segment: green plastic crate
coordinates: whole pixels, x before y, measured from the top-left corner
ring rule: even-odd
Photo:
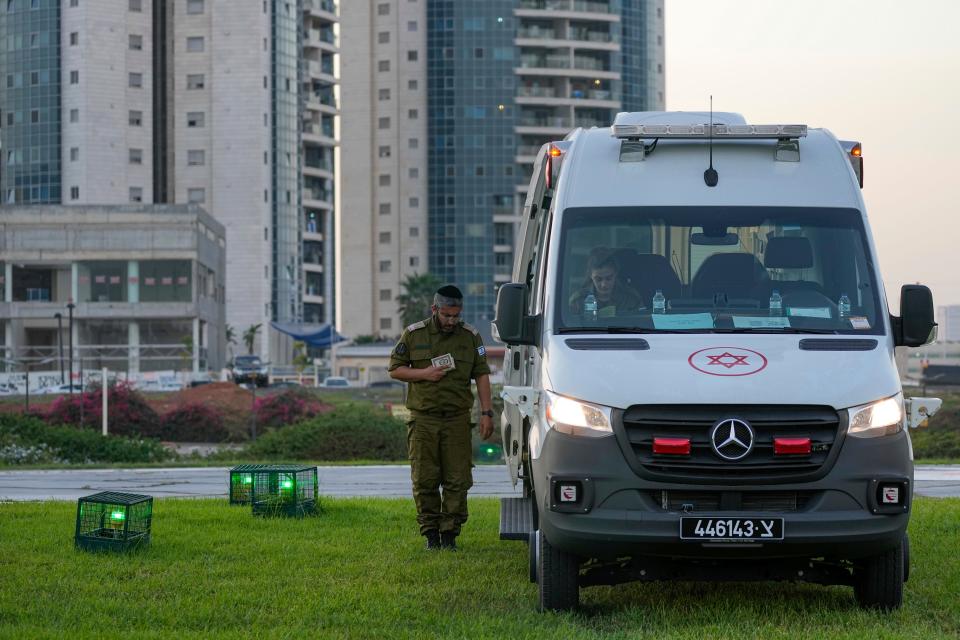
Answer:
[[[319,510],[317,466],[296,465],[267,465],[252,471],[252,511],[254,515],[267,516],[301,517],[314,514]]]
[[[75,544],[77,548],[89,551],[111,551],[126,552],[149,544],[152,519],[153,496],[113,492],[102,492],[79,498],[76,521]]]
[[[253,492],[252,493],[253,472],[269,466],[265,464],[243,464],[231,468],[229,474],[229,504],[234,505],[247,505],[251,504]]]

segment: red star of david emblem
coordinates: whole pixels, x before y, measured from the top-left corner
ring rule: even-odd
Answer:
[[[719,365],[729,369],[735,366],[749,366],[747,361],[748,355],[735,355],[725,351],[723,354],[715,356],[708,355],[709,362],[708,366]]]

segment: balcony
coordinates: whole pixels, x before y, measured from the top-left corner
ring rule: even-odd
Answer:
[[[524,15],[531,12],[533,17],[542,17],[537,12],[544,12],[549,17],[572,17],[579,18],[594,17],[599,20],[612,21],[619,21],[620,17],[617,13],[614,13],[608,3],[588,0],[520,0],[515,11],[518,15]],[[568,16],[563,15],[564,13],[573,14],[592,14],[580,16],[576,15]]]
[[[332,81],[336,81],[333,77],[333,66],[332,61],[309,60],[308,63],[308,72],[311,77],[328,77]]]
[[[332,124],[326,125],[313,122],[304,122],[302,130],[304,136],[312,136],[316,138],[324,138],[327,140],[314,140],[320,142],[326,142],[330,144],[335,144],[334,135],[334,129]]]
[[[568,69],[572,66],[569,56],[561,55],[554,55],[552,56],[521,56],[520,63],[520,67],[524,69]]]
[[[304,10],[312,12],[323,12],[329,14],[336,18],[336,7],[333,0],[303,0],[303,4]]]
[[[518,88],[517,95],[519,97],[533,97],[554,98],[558,96],[558,89],[555,87],[528,87],[522,86]]]

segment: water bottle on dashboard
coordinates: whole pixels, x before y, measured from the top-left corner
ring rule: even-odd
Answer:
[[[589,322],[596,322],[598,315],[598,307],[596,298],[593,294],[589,294],[584,298],[583,307],[583,312],[585,319]]]
[[[838,301],[838,314],[840,318],[849,318],[851,311],[851,302],[849,298],[846,293],[842,293]]]
[[[769,300],[769,315],[772,317],[778,317],[782,315],[782,297],[778,289],[774,289]]]
[[[655,314],[664,314],[666,306],[666,300],[661,290],[657,289],[654,296],[652,300],[653,312]]]

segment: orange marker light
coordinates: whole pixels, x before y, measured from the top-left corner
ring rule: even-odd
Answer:
[[[549,155],[552,157],[558,157],[562,155],[562,151],[558,148],[553,146],[551,146],[549,150]]]
[[[850,154],[855,157],[861,157],[862,155],[862,150],[861,146],[858,144],[851,149]]]

